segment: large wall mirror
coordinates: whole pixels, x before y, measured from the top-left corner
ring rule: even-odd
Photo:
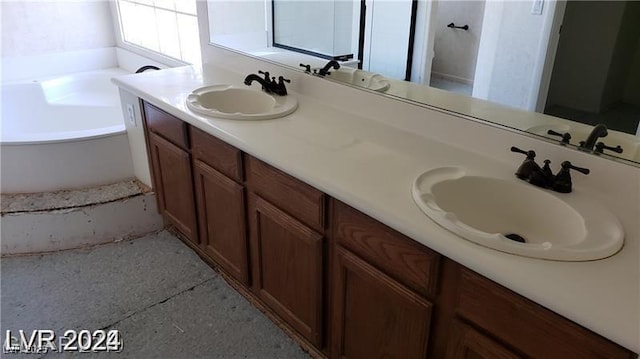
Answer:
[[[321,68],[330,58],[340,61],[341,68],[327,75],[327,79],[426,104],[530,133],[563,144],[579,146],[599,123],[607,126],[608,135],[586,145],[596,154],[639,165],[640,159],[640,1],[469,0],[207,0],[211,43],[264,59],[300,69],[301,63]]]

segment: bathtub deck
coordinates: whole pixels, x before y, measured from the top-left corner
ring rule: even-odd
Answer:
[[[130,180],[112,184],[75,190],[65,190],[53,192],[48,192],[24,194],[2,194],[0,200],[1,213],[4,214],[48,211],[74,208],[106,203],[139,195],[149,192],[149,189],[141,183],[135,180]]]
[[[60,337],[68,329],[83,330],[119,330],[124,351],[115,357],[148,358],[309,358],[296,343],[233,289],[184,244],[165,230],[137,239],[80,250],[74,250],[42,255],[6,258],[1,261],[2,273],[1,290],[3,294],[0,327],[16,332],[20,330],[51,329]],[[113,357],[113,353],[87,353],[76,355],[82,358]],[[70,354],[48,353],[45,358],[66,357]]]
[[[0,226],[0,257],[30,253],[51,252],[85,247],[139,237],[163,228],[162,216],[158,213],[155,194],[135,181],[130,180],[112,184],[82,189],[26,194],[3,194],[1,199],[2,203],[2,226]]]

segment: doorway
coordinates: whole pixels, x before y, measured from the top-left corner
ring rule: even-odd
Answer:
[[[485,1],[431,1],[437,4],[432,5],[434,13],[432,30],[434,36],[432,66],[429,86],[470,96],[472,92],[483,22]]]

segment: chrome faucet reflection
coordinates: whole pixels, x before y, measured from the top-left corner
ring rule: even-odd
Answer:
[[[340,64],[335,60],[330,60],[325,66],[317,71],[317,75],[323,77],[330,74],[330,69],[332,68],[336,70],[340,69]]]
[[[606,125],[602,124],[599,124],[594,127],[589,135],[585,141],[581,141],[579,148],[590,151],[593,150],[596,143],[599,138],[605,137],[609,134]]]

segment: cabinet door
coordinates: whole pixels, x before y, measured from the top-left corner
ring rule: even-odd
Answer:
[[[448,346],[447,359],[517,359],[522,358],[511,351],[496,341],[480,333],[470,326],[455,320],[452,323],[450,340]]]
[[[190,154],[176,146],[154,133],[149,133],[149,143],[154,184],[156,193],[158,197],[159,210],[178,230],[192,242],[198,244],[197,227],[191,170]]]
[[[232,276],[246,285],[248,284],[248,258],[245,219],[244,187],[230,179],[201,161],[194,160],[194,171],[199,223],[200,243],[205,252],[221,267]]]
[[[253,290],[267,305],[315,346],[320,347],[322,338],[322,290],[323,236],[317,233],[255,194],[249,192],[250,238],[253,276],[252,283]]]
[[[426,359],[432,307],[430,303],[338,245],[335,249],[332,278],[333,282],[332,295],[331,357],[356,359],[385,358]]]

